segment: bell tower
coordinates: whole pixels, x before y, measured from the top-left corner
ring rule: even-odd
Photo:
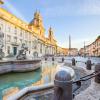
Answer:
[[[35,30],[38,30],[38,34],[43,37],[44,37],[44,35],[45,29],[44,29],[42,17],[39,11],[36,11],[34,14],[34,19],[31,21],[30,26],[35,28]]]
[[[34,16],[33,25],[37,27],[43,27],[42,15],[41,17],[40,12],[36,11],[34,14]]]
[[[54,36],[52,28],[50,26],[49,30],[49,34],[48,37],[51,42],[54,38]]]

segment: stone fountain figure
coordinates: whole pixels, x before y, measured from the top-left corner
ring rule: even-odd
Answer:
[[[36,38],[34,41],[34,46],[33,47],[35,51],[34,50],[33,57],[36,58],[38,57],[37,47],[38,49],[38,40]]]
[[[28,52],[28,48],[25,43],[23,43],[20,50],[19,50],[18,54],[16,58],[18,60],[23,60],[27,58],[26,55],[27,50]]]
[[[0,59],[1,61],[4,56],[3,48],[4,46],[4,34],[1,30],[1,27],[0,30]]]

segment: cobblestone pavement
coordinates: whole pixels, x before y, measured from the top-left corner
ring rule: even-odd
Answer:
[[[92,79],[91,85],[88,87],[90,88],[88,88],[80,93],[80,94],[76,96],[74,100],[100,100],[100,84],[94,82],[94,79]]]
[[[45,95],[38,96],[34,98],[34,96],[30,95],[30,96],[24,99],[25,100],[52,100],[53,96],[53,91],[51,92],[43,94]],[[87,73],[83,68],[76,67],[72,67],[75,71],[76,76],[76,80],[80,78],[81,77],[85,76]],[[82,82],[82,85],[80,89],[75,92],[75,95],[77,95],[83,91],[87,88],[88,88],[91,83],[91,80],[87,80],[89,81]],[[73,89],[76,88],[76,85],[73,85]],[[65,65],[66,67],[66,64]],[[70,65],[70,67],[71,67],[71,66]],[[80,100],[81,100],[81,99],[80,98]]]
[[[74,69],[76,77],[75,80],[79,79],[79,78],[84,76],[88,74],[83,68],[74,66],[72,67],[70,64],[70,68],[71,67]],[[78,89],[75,93],[75,95],[79,94],[80,92],[86,90],[84,89],[88,88],[91,83],[91,80],[87,80],[89,81],[85,81],[81,83],[81,88]],[[76,85],[73,85],[73,89],[77,87]],[[67,65],[66,63],[65,66]]]

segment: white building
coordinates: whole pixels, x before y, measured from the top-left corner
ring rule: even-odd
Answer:
[[[5,54],[5,56],[11,55],[15,55],[17,54],[19,49],[23,42],[24,43],[28,46],[29,51],[28,49],[28,54],[34,56],[32,55],[37,56],[42,56],[47,54],[54,55],[56,54],[57,43],[55,39],[54,38],[52,28],[49,29],[49,35],[47,39],[45,36],[45,30],[43,26],[42,18],[39,12],[36,12],[34,15],[34,19],[30,22],[32,23],[27,23],[18,18],[7,11],[5,9],[1,8],[0,9],[0,32],[1,30],[4,34],[4,45],[3,50]]]

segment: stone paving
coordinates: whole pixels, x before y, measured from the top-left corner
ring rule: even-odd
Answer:
[[[90,86],[88,86],[90,87],[86,89],[86,90],[81,92],[80,94],[76,96],[74,100],[100,100],[100,84],[94,82],[94,80],[90,80],[92,81]]]
[[[52,100],[53,97],[53,91],[48,93],[48,92],[42,94],[43,95],[37,96],[38,97],[34,96],[34,94],[31,94],[30,96],[26,97],[24,99],[21,99],[21,100]],[[88,73],[83,68],[77,67],[76,66],[72,67],[75,70],[75,73],[76,73],[76,79],[79,79],[80,77],[87,75]],[[82,82],[82,85],[81,88],[77,92],[75,92],[75,95],[78,96],[80,92],[81,93],[83,91],[86,90],[90,85],[91,84],[91,80],[89,80],[85,82]],[[73,88],[76,88],[76,85],[73,85]],[[67,66],[68,65],[68,63],[64,65]],[[75,99],[75,100],[81,100],[81,99]],[[95,100],[95,99],[89,99],[89,100]],[[82,100],[87,100],[87,99],[82,99]],[[70,63],[69,65],[71,67]],[[34,98],[35,97],[35,98]],[[97,100],[97,99],[96,100]],[[99,99],[98,99],[99,100]]]
[[[65,67],[66,66],[68,65],[74,69],[76,75],[76,79],[75,80],[79,79],[79,78],[89,74],[87,72],[85,69],[80,67],[73,66],[72,67],[70,63],[68,64],[69,63],[65,63]],[[91,80],[86,81],[81,83],[82,84],[80,88],[75,92],[75,95],[79,94],[80,92],[86,90],[84,89],[88,88],[91,83]],[[77,87],[76,85],[73,85],[73,89]],[[91,73],[90,71],[89,73]]]
[[[100,100],[100,84],[95,83],[93,79],[90,79],[90,80],[83,82],[82,83],[82,84],[81,88],[76,91],[75,94],[75,98],[72,100]],[[75,66],[71,66],[71,63],[67,63],[69,62],[65,63],[65,66],[68,66],[73,68],[75,72],[76,76],[76,80],[80,78],[81,77],[85,76],[93,72],[93,67],[91,71],[86,70],[84,66],[87,66],[85,64],[81,64],[82,65],[80,68],[80,64],[75,64],[77,65]],[[52,100],[53,96],[53,90],[52,92],[50,91],[45,93],[44,93],[36,97],[36,95],[32,94],[28,96],[23,99],[20,100]],[[73,85],[73,88],[77,87],[75,86],[77,85]]]
[[[76,92],[75,93],[76,96],[75,96],[74,100],[100,100],[100,84],[94,82],[94,79],[90,79],[92,80],[87,80],[89,81],[82,82],[82,85],[80,89]],[[76,79],[79,79],[81,77],[89,74],[93,72],[91,71],[87,71],[84,67],[84,69],[79,67],[73,66],[75,67],[72,67],[75,71],[76,75]],[[53,93],[50,93],[52,94],[48,94],[43,96],[38,97],[38,99],[39,100],[52,100],[52,97]],[[75,85],[73,85],[73,88],[75,88]],[[33,98],[35,99],[31,99],[33,100],[37,100],[37,99]],[[68,64],[68,63],[66,64],[64,65],[68,65]],[[70,68],[71,66],[70,65],[69,63]]]

